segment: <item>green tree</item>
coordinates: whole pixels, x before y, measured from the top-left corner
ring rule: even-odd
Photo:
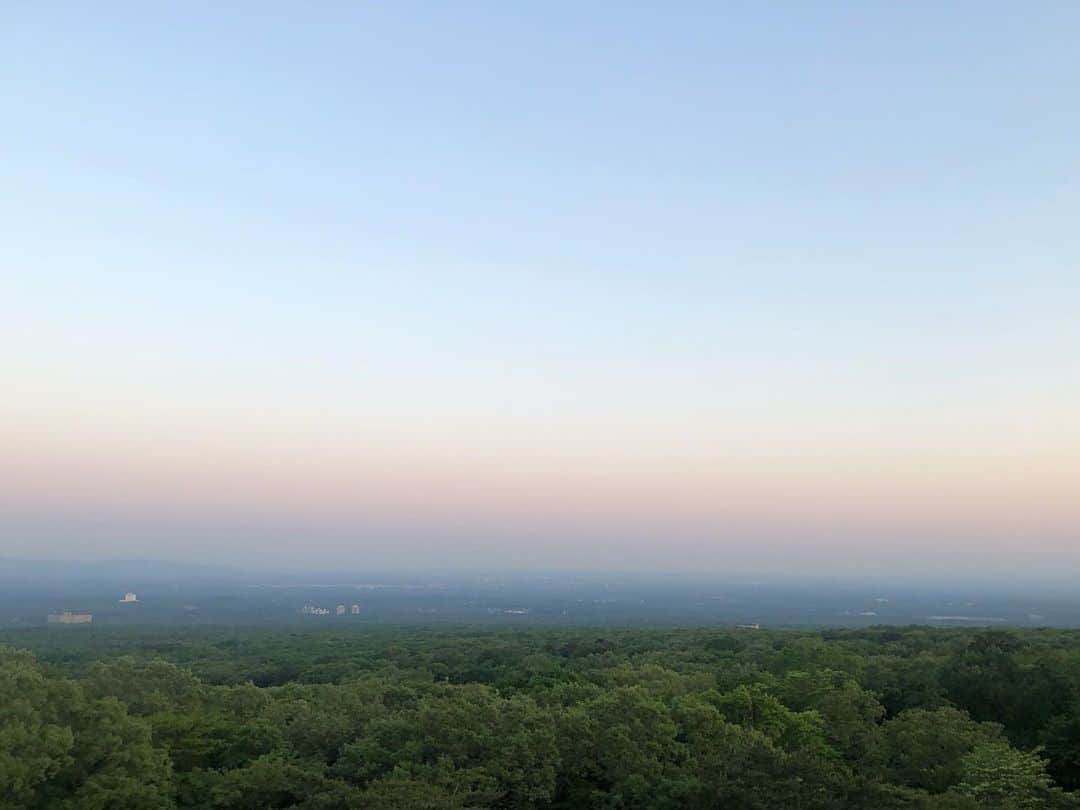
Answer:
[[[884,708],[872,694],[853,681],[847,680],[841,686],[826,693],[823,697],[818,708],[825,721],[826,733],[830,744],[849,762],[861,762],[873,749],[880,733],[879,723],[884,715]]]
[[[0,807],[13,809],[32,806],[42,786],[62,769],[73,763],[74,734],[68,726],[61,722],[58,702],[71,694],[70,689],[58,689],[45,678],[29,653],[9,651],[0,646]]]
[[[114,697],[88,699],[78,683],[45,677],[29,655],[0,651],[0,705],[5,709],[0,720],[0,786],[4,787],[3,798],[13,808],[66,808],[84,810],[170,808],[171,804],[171,767],[165,752],[153,746],[149,724],[128,714],[127,707]]]
[[[906,711],[884,724],[879,745],[873,757],[883,779],[888,782],[926,790],[931,793],[943,793],[960,782],[964,774],[964,758],[980,744],[1003,741],[1002,730],[999,725],[973,721],[965,712],[952,708],[941,708],[930,711],[918,709]]]
[[[973,798],[982,807],[1007,808],[1041,808],[1060,804],[1063,800],[1060,790],[1055,789],[1046,769],[1046,762],[1036,754],[1016,750],[1004,742],[988,742],[978,746],[962,760],[963,778],[955,790],[960,795]]]
[[[1049,770],[1057,783],[1067,790],[1080,790],[1080,705],[1074,703],[1067,712],[1057,715],[1049,721],[1041,736],[1042,745],[1049,760]]]

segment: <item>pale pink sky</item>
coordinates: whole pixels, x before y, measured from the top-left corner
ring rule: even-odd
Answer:
[[[1080,111],[1080,4],[689,4],[675,13],[665,4],[490,4],[416,13],[404,5],[288,4],[259,15],[196,4],[141,4],[110,17],[89,5],[18,4],[4,15],[0,184],[0,555],[148,557],[292,565],[601,566],[655,570],[906,570],[1051,568],[1072,572],[1080,563]]]

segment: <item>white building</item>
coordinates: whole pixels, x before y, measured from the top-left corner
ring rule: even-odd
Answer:
[[[353,604],[351,607],[351,615],[360,615],[360,606],[357,604]]]
[[[336,615],[342,616],[346,614],[346,609],[343,604],[339,604],[336,609]]]
[[[127,603],[138,602],[137,597],[135,593],[131,592],[128,592],[124,594],[124,597],[120,601],[123,603]]]

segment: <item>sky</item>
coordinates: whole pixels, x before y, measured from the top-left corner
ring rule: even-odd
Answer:
[[[288,567],[739,572],[1076,573],[1080,564],[1080,6],[1072,2],[573,3],[10,3],[0,30],[0,557],[145,558]]]

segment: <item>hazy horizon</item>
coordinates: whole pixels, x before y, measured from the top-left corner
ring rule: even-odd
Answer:
[[[280,559],[262,560],[255,558],[201,560],[159,556],[143,557],[96,555],[53,556],[0,554],[0,581],[7,575],[27,589],[42,581],[73,582],[92,590],[107,590],[119,583],[159,583],[164,580],[195,584],[223,581],[251,583],[300,582],[331,584],[431,582],[442,580],[460,583],[481,582],[635,583],[692,587],[734,585],[745,587],[756,585],[852,589],[868,592],[896,588],[946,592],[953,589],[1034,595],[1075,591],[1075,576],[1071,565],[1027,565],[999,560],[999,565],[967,567],[961,559],[909,561],[908,565],[858,564],[809,567],[801,562],[773,562],[727,568],[680,565],[676,559],[666,566],[622,565],[599,559],[593,564],[537,564],[526,561],[476,563],[452,556],[433,560],[379,557],[376,561],[351,558]]]
[[[706,4],[424,8],[176,8],[19,5],[6,13],[0,95],[5,99],[0,309],[0,558],[156,559],[281,569],[561,570],[1062,580],[1080,571],[1080,166],[1077,148],[1080,5],[1055,3],[753,7]]]

